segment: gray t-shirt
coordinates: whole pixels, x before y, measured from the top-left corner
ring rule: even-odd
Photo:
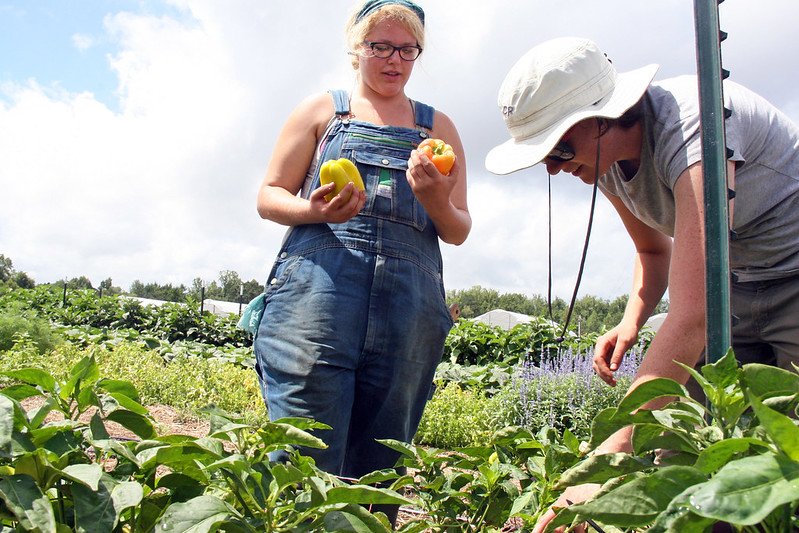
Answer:
[[[734,233],[730,241],[730,266],[740,281],[768,280],[799,274],[799,128],[783,113],[757,94],[726,79],[723,86],[725,105],[733,113],[725,122],[726,145],[734,151],[730,159],[736,163],[733,226]],[[670,236],[674,234],[674,187],[679,176],[691,165],[702,160],[697,77],[682,76],[653,83],[646,93],[644,109],[644,133],[640,165],[637,174],[628,180],[617,164],[613,165],[608,173],[600,178],[599,187],[605,192],[619,197],[635,216],[648,225]]]

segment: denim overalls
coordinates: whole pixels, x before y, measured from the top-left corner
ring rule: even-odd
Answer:
[[[434,109],[421,103],[414,103],[417,129],[377,125],[350,119],[348,96],[344,91],[332,91],[337,117],[328,131],[309,191],[319,187],[318,169],[324,161],[345,156],[357,164],[366,188],[367,201],[359,215],[342,224],[308,224],[290,228],[265,287],[265,306],[254,345],[258,371],[270,418],[309,417],[333,427],[316,433],[329,447],[325,450],[303,449],[326,472],[351,477],[394,466],[399,454],[374,440],[387,438],[410,442],[416,432],[452,320],[445,303],[440,250],[434,225],[412,191],[405,176],[409,155],[432,127]]]

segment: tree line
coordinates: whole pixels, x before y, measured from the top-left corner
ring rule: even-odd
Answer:
[[[116,286],[110,277],[95,285],[85,276],[76,277],[63,282],[68,289],[95,289],[101,294],[124,294],[144,298],[177,302],[183,302],[187,300],[215,299],[246,304],[265,289],[257,280],[243,281],[236,271],[224,270],[219,273],[218,279],[208,282],[196,277],[190,286],[157,283],[135,280],[127,292]],[[545,297],[538,295],[529,296],[521,293],[500,293],[496,290],[478,286],[467,289],[446,291],[447,305],[458,304],[462,318],[474,318],[495,309],[500,309],[539,317],[550,318],[559,323],[564,323],[568,312],[568,302],[560,298],[554,298],[550,305]],[[587,333],[604,331],[616,325],[622,317],[629,296],[623,295],[611,300],[589,295],[576,299],[570,324]],[[32,288],[37,284],[29,275],[14,269],[12,260],[0,253],[0,282],[23,288]],[[668,300],[663,300],[654,313],[668,311]]]
[[[185,302],[188,298],[198,301],[203,298],[246,303],[264,291],[264,286],[256,280],[243,281],[235,271],[225,270],[219,272],[219,279],[208,282],[197,276],[189,287],[183,284],[164,284],[134,280],[127,291],[115,285],[110,277],[95,285],[86,275],[48,284],[53,285],[64,285],[68,290],[91,289],[102,295],[123,294],[143,298],[176,302]],[[14,268],[12,260],[0,253],[0,282],[19,288],[34,288],[37,284],[29,275]]]
[[[498,309],[551,319],[561,324],[565,322],[569,305],[563,298],[553,298],[550,305],[545,297],[538,295],[529,296],[519,293],[500,293],[493,289],[475,286],[469,289],[447,291],[446,297],[448,305],[457,304],[462,318],[474,318],[490,311]],[[574,308],[572,312],[570,325],[580,329],[582,333],[603,332],[619,323],[623,315],[628,299],[628,295],[623,295],[611,300],[588,295],[575,300]],[[655,310],[655,314],[668,311],[668,300],[663,299]]]

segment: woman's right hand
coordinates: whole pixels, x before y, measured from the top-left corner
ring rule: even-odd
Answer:
[[[366,198],[365,191],[356,189],[353,183],[348,183],[339,194],[334,197],[328,202],[324,197],[335,190],[335,183],[330,183],[313,190],[309,199],[310,203],[311,217],[314,221],[328,223],[341,223],[349,220],[358,214],[365,204]]]

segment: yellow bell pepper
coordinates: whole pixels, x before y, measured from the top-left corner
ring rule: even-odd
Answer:
[[[347,158],[341,158],[336,160],[332,159],[323,163],[320,170],[320,181],[321,185],[325,185],[329,183],[335,183],[335,190],[325,196],[326,201],[331,201],[335,196],[339,194],[348,183],[352,182],[357,190],[366,190],[360,174],[355,164]]]

